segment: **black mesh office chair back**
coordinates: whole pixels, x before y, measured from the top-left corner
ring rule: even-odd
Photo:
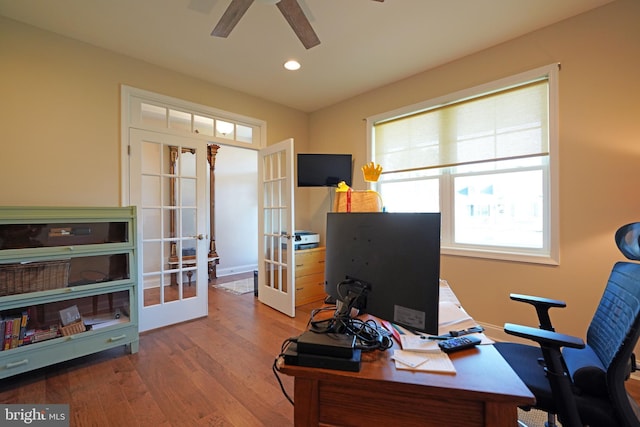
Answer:
[[[634,349],[640,334],[640,263],[618,262],[613,267],[603,294],[586,334],[586,343],[581,339],[555,332],[549,314],[549,308],[566,307],[563,301],[513,294],[511,299],[533,305],[538,315],[540,324],[538,328],[505,323],[505,333],[537,341],[538,346],[513,343],[495,343],[496,347],[537,398],[535,408],[558,416],[564,427],[575,427],[587,425],[591,427],[640,426],[640,411],[637,404],[626,392],[625,382],[635,367]],[[615,235],[616,243],[623,254],[631,260],[640,260],[640,222],[622,226]],[[553,415],[547,425],[554,425]]]

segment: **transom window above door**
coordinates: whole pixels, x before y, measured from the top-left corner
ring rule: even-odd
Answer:
[[[125,115],[131,125],[136,128],[173,134],[181,136],[198,137],[217,143],[248,148],[258,149],[266,146],[266,122],[226,111],[187,102],[181,103],[173,98],[150,93],[146,96],[146,92],[136,89],[135,92],[143,92],[138,96],[132,94],[129,98],[128,110]]]

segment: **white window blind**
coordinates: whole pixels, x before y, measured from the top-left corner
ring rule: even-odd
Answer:
[[[441,244],[443,254],[553,264],[558,263],[558,117],[558,63],[546,66],[376,115],[368,118],[370,159],[383,167],[382,175],[374,187],[381,194],[385,209],[390,212],[442,212],[442,227]]]
[[[544,79],[477,97],[460,101],[393,119],[374,123],[374,154],[376,162],[384,166],[384,173],[404,172],[501,160],[505,160],[545,155],[549,153],[548,108],[548,80]]]

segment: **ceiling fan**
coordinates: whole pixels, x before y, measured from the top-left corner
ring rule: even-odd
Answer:
[[[306,49],[311,48],[321,43],[319,39],[299,4],[297,0],[278,0],[276,5]],[[255,0],[232,0],[230,4],[213,30],[211,34],[213,36],[225,38],[227,37],[254,1]],[[372,1],[384,2],[384,0],[374,0]]]

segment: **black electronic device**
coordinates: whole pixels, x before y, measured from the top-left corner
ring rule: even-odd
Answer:
[[[344,358],[352,358],[355,345],[355,336],[335,333],[318,333],[307,331],[300,335],[297,340],[297,349],[298,353],[302,353],[320,355]]]
[[[323,186],[336,187],[342,180],[351,187],[352,183],[352,158],[351,154],[297,154],[297,182],[299,187],[319,187]]]
[[[438,330],[441,213],[329,213],[327,217],[325,266],[325,291],[342,305],[340,316],[348,316],[352,307],[408,328],[436,335]]]
[[[336,357],[313,354],[299,353],[297,348],[297,344],[292,342],[284,352],[284,360],[286,364],[290,365],[308,367],[320,368],[356,372],[360,371],[361,359],[361,349],[354,349],[352,357],[348,358]]]
[[[450,353],[470,348],[475,346],[481,343],[481,339],[475,336],[465,335],[467,336],[463,336],[452,338],[438,342],[438,346],[440,347],[442,351],[446,353]]]

